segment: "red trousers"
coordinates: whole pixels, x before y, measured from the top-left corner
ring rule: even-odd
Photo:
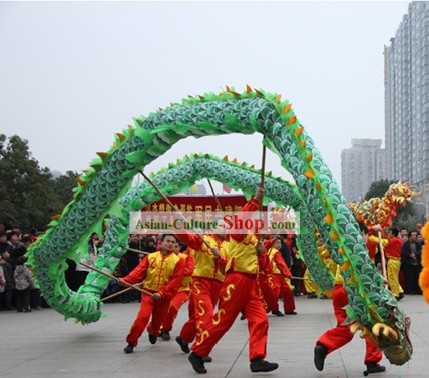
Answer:
[[[342,285],[335,285],[333,293],[333,301],[334,313],[337,320],[337,326],[327,331],[317,340],[316,345],[322,345],[327,349],[328,354],[343,346],[352,340],[354,335],[350,330],[349,326],[341,325],[347,317],[346,312],[343,308],[348,304],[347,294],[346,291]],[[373,362],[378,363],[382,358],[382,353],[370,339],[365,338],[366,346],[366,350],[364,363]]]
[[[249,337],[249,353],[250,361],[260,358],[265,358],[266,352],[268,329],[268,318],[258,294],[259,289],[256,276],[236,272],[232,272],[227,274],[226,278],[222,286],[220,295],[218,312],[207,322],[203,326],[202,331],[197,337],[191,349],[198,355],[204,357],[208,356],[214,346],[232,326],[239,313],[242,312],[248,321]]]
[[[267,311],[274,311],[278,310],[278,298],[279,296],[277,288],[278,284],[276,279],[271,275],[259,274],[258,279],[259,285],[261,290],[264,302],[264,306]]]
[[[183,326],[180,333],[181,338],[188,343],[192,342],[195,338],[198,331],[201,327],[203,323],[211,319],[213,315],[214,309],[219,299],[219,294],[223,283],[214,279],[199,277],[192,277],[190,300],[188,309],[189,315],[189,319]]]
[[[284,313],[289,313],[293,312],[296,308],[295,304],[294,295],[292,291],[286,281],[284,276],[280,274],[273,274],[273,278],[276,280],[277,284],[274,289],[276,299],[275,303],[276,307],[271,310],[275,312],[279,310],[278,304],[278,300],[281,294],[283,298]]]
[[[169,307],[170,305],[171,299],[164,298],[154,301],[148,294],[142,293],[141,296],[140,308],[136,318],[133,323],[127,336],[126,341],[134,346],[137,346],[139,338],[147,326],[147,330],[149,334],[156,336],[160,335],[160,329],[163,323]],[[151,324],[148,325],[148,323],[151,316]]]
[[[162,330],[169,331],[173,330],[172,329],[173,323],[181,306],[189,299],[189,291],[188,290],[184,291],[180,291],[175,295],[171,301],[170,307],[162,325]]]

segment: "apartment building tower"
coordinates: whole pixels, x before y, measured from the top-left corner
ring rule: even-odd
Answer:
[[[385,135],[387,171],[389,179],[398,180],[405,180],[423,189],[428,186],[429,180],[429,2],[413,2],[409,4],[408,14],[404,15],[394,37],[390,39],[390,44],[384,48],[385,105]]]
[[[341,157],[342,187],[342,191],[347,201],[359,201],[363,199],[367,192],[370,186],[373,182],[387,178],[385,153],[385,149],[381,149],[382,139],[351,139],[352,147],[347,149],[342,150]]]

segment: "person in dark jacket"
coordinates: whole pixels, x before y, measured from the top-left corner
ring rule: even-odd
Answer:
[[[421,260],[422,246],[417,240],[418,231],[410,231],[408,239],[402,246],[401,253],[401,262],[402,268],[404,272],[406,285],[405,292],[407,294],[422,294],[418,282],[419,276],[422,269]]]

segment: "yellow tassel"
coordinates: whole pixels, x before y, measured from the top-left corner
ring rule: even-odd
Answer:
[[[121,142],[125,139],[125,136],[124,135],[120,133],[116,133],[117,136]]]
[[[297,118],[296,116],[292,116],[288,118],[288,124],[291,125],[295,123],[296,123],[297,119]]]
[[[80,178],[82,177],[79,177],[74,180],[79,183],[81,186],[85,186],[86,183]]]
[[[332,213],[329,211],[327,215],[324,218],[324,220],[327,224],[331,225],[333,223],[334,219]]]
[[[304,174],[308,179],[309,177],[309,179],[314,177],[315,175],[315,173],[311,167],[309,169],[304,172]]]
[[[289,112],[292,106],[292,104],[290,103],[288,104],[283,107],[282,114],[285,114]]]
[[[109,157],[108,153],[104,152],[97,152],[96,154],[100,157],[103,162],[105,162],[108,158]]]
[[[332,239],[335,240],[339,240],[340,238],[337,232],[336,231],[332,231],[334,232],[331,232],[329,236],[331,240]]]
[[[294,131],[297,136],[301,136],[302,133],[304,128],[303,126],[302,126],[298,128]]]

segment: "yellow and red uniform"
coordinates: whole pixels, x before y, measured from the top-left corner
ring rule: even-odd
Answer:
[[[296,309],[293,293],[286,279],[290,279],[292,275],[283,258],[279,250],[275,248],[270,248],[268,252],[269,257],[270,261],[273,265],[273,276],[277,283],[274,292],[276,298],[275,307],[271,309],[274,313],[275,312],[279,311],[278,303],[278,299],[281,294],[283,298],[284,310],[285,313],[291,313]]]
[[[195,263],[194,257],[189,253],[189,248],[182,253],[178,253],[178,256],[185,261],[184,274],[182,282],[175,296],[171,301],[170,307],[167,315],[164,321],[162,326],[162,330],[167,331],[171,331],[173,323],[181,306],[189,299],[191,278],[194,269]]]
[[[189,343],[193,341],[202,324],[213,316],[213,311],[218,301],[221,287],[225,276],[224,269],[226,262],[226,249],[229,242],[223,241],[213,235],[203,235],[204,243],[201,238],[191,234],[176,235],[180,240],[188,245],[194,252],[195,264],[191,279],[189,304],[188,308],[189,316],[188,320],[181,329],[180,336],[185,342]],[[220,251],[221,256],[217,258],[205,243],[207,243],[211,248],[215,247]]]
[[[352,340],[354,335],[350,330],[349,326],[343,324],[347,317],[345,308],[348,304],[348,300],[347,293],[343,285],[343,279],[340,273],[339,265],[338,265],[335,280],[335,284],[333,294],[333,300],[334,314],[337,320],[337,326],[327,331],[317,340],[316,345],[323,345],[327,350],[327,354],[328,354],[338,349]],[[382,358],[382,352],[377,347],[369,338],[365,338],[366,346],[366,350],[364,362],[366,364],[370,362],[378,363]]]
[[[256,249],[257,239],[252,233],[237,235],[231,233],[228,251],[228,259],[226,269],[226,277],[221,289],[218,311],[213,317],[204,323],[192,347],[193,353],[203,357],[207,357],[214,346],[230,328],[241,311],[248,321],[249,334],[249,356],[251,361],[261,358],[265,358],[268,332],[268,318],[262,303],[258,296],[259,291],[257,278],[260,265],[265,266],[270,263],[267,253],[259,255]],[[241,209],[239,216],[243,219],[246,211],[256,211],[259,207],[259,202],[254,198]]]
[[[164,256],[161,252],[155,252],[143,258],[137,267],[126,276],[121,279],[127,282],[133,284],[143,281],[143,288],[150,293],[157,293],[162,297],[158,300],[153,300],[149,294],[142,292],[139,312],[131,327],[126,339],[129,344],[136,346],[139,338],[147,326],[148,333],[155,336],[159,335],[161,326],[167,313],[171,300],[176,293],[182,281],[184,272],[184,260],[172,252]],[[152,315],[151,324],[148,325],[149,319]]]
[[[399,276],[401,265],[401,252],[403,241],[398,237],[389,237],[386,239],[382,239],[382,243],[384,247],[384,252],[387,259],[387,276],[390,289],[394,295],[397,299],[404,291],[401,286],[399,280]],[[378,243],[378,238],[370,237],[372,241],[377,241]]]
[[[388,260],[387,263],[387,273],[390,289],[394,295],[397,299],[404,291],[399,282],[399,274],[401,266],[401,259],[402,239],[395,237],[388,237],[388,243],[385,248],[385,253]]]

